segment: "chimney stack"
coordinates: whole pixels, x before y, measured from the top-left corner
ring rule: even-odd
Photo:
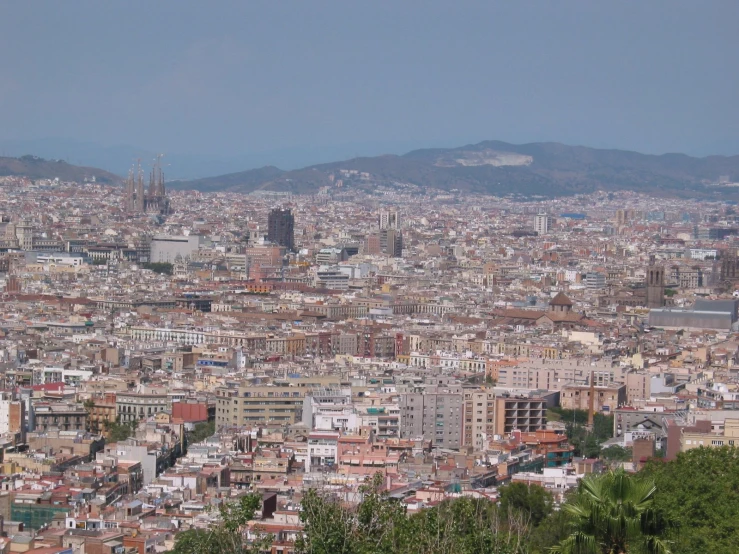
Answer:
[[[591,370],[590,379],[590,387],[588,407],[588,425],[591,430],[593,429],[594,421],[594,398],[595,392],[594,375],[594,371]]]

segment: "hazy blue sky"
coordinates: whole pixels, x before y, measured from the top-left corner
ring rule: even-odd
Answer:
[[[650,152],[739,153],[739,0],[532,1],[283,1],[44,1],[5,1],[0,8],[0,140],[13,141],[58,137],[109,146],[125,144],[152,150],[254,160],[256,154],[286,167],[308,160],[323,161],[331,156],[405,151],[420,146],[455,146],[487,139],[523,142],[548,140]]]

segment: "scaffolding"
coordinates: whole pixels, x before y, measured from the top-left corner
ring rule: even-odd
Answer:
[[[50,524],[57,514],[66,515],[70,510],[70,506],[58,506],[42,504],[27,504],[11,503],[11,520],[15,522],[22,522],[26,528],[30,528],[36,530],[40,529],[45,525]]]

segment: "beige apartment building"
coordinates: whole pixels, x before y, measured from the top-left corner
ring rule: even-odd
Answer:
[[[144,420],[153,415],[167,411],[171,406],[167,392],[148,393],[118,392],[115,397],[116,411],[117,416],[122,423],[129,423]]]
[[[612,386],[597,386],[593,387],[593,399],[592,406],[595,411],[603,413],[609,413],[626,404],[626,385],[614,385]],[[561,407],[567,409],[589,410],[591,402],[591,388],[587,385],[568,385],[561,389],[560,403]]]
[[[266,340],[266,348],[267,352],[284,355],[303,355],[305,352],[306,340],[305,335],[297,332],[296,334],[284,336],[268,336]]]
[[[331,376],[319,376],[321,377],[299,378],[282,380],[271,385],[253,386],[245,384],[232,387],[220,387],[216,389],[216,428],[235,426],[250,426],[260,423],[278,423],[288,425],[300,420],[302,416],[303,401],[307,391],[313,388],[338,387],[341,379]]]
[[[516,396],[496,396],[493,389],[464,389],[462,445],[483,448],[486,439],[492,438],[496,435],[504,435],[516,430],[524,432],[532,432],[546,428],[546,419],[547,403],[545,399]]]
[[[591,362],[587,359],[538,359],[536,360],[522,360],[514,365],[499,368],[497,382],[498,386],[558,391],[569,385],[583,385],[588,384],[592,374],[596,386],[608,386],[616,384],[624,384],[629,368],[606,361]]]
[[[644,372],[632,372],[627,375],[626,380],[626,389],[627,401],[631,403],[636,400],[649,400],[651,395],[651,374]]]
[[[366,306],[353,304],[330,304],[306,303],[305,308],[307,311],[325,316],[329,320],[357,318],[366,316],[369,310]]]
[[[711,432],[700,432],[696,427],[683,429],[680,438],[680,451],[685,451],[700,447],[715,448],[725,446],[739,446],[739,419],[726,419],[724,423],[723,433],[719,429],[719,433]]]
[[[484,445],[486,437],[492,437],[495,433],[495,392],[491,390],[474,388],[476,389],[464,389],[463,422],[463,431],[462,442],[463,446],[471,446],[477,449],[482,449]]]

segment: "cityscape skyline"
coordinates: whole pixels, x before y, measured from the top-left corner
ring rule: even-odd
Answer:
[[[484,2],[480,0],[263,2],[174,0],[114,2],[7,2],[0,10],[0,102],[4,108],[0,138],[0,554],[518,554],[585,553],[734,554],[739,538],[739,128],[736,105],[739,2],[671,0]]]
[[[517,198],[388,182],[374,174],[338,168],[315,193],[171,190],[156,163],[146,188],[143,168],[133,172],[126,186],[17,176],[0,176],[0,412],[0,475],[13,527],[0,545],[31,545],[30,554],[69,554],[71,546],[127,545],[132,552],[149,543],[163,552],[202,554],[203,546],[188,547],[191,538],[231,532],[229,514],[215,507],[248,501],[261,510],[242,523],[248,542],[291,554],[316,531],[299,518],[309,492],[339,484],[348,496],[343,509],[357,509],[356,496],[372,481],[397,498],[404,518],[421,518],[445,505],[475,498],[498,511],[497,500],[522,487],[553,503],[568,504],[583,480],[609,478],[613,469],[634,480],[645,479],[644,467],[674,468],[694,456],[720,459],[739,437],[739,215],[734,204],[716,199],[666,198],[629,190],[601,191],[558,198]],[[536,527],[517,540],[555,545],[558,537],[535,538]],[[703,531],[681,531],[680,541],[702,541]],[[543,511],[543,522],[559,516],[555,510]]]

